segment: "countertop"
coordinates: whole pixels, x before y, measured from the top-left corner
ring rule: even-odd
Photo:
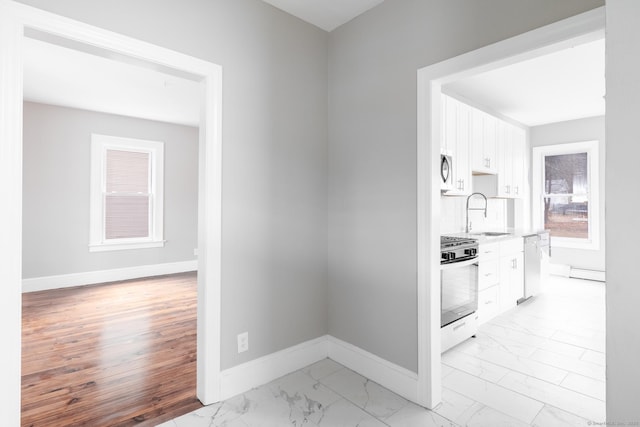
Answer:
[[[468,233],[464,232],[454,233],[445,233],[445,235],[459,237],[464,237],[477,240],[479,244],[485,244],[508,240],[516,238],[521,238],[541,233],[549,230],[533,230],[513,229],[509,228],[507,229],[494,230],[472,231]],[[509,233],[501,236],[488,236],[476,234],[483,232],[494,232]]]

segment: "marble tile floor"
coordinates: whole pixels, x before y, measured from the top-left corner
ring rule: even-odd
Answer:
[[[226,401],[211,405],[162,424],[161,427],[229,427],[326,426],[393,427],[514,426],[588,426],[590,421],[604,422],[604,284],[554,276],[543,293],[481,326],[476,338],[472,338],[444,353],[442,360],[443,402],[432,411],[418,406],[331,360],[326,359]]]

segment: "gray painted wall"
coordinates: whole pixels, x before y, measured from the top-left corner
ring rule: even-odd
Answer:
[[[552,263],[563,264],[578,268],[593,270],[605,271],[605,150],[605,117],[600,117],[589,118],[538,126],[530,128],[531,147],[594,140],[599,140],[599,173],[600,181],[599,190],[600,204],[598,213],[600,220],[600,250],[585,250],[556,247],[552,248]]]
[[[327,185],[327,33],[286,14],[259,0],[195,0],[173,1],[143,0],[114,0],[107,2],[96,0],[21,0],[28,4],[213,62],[223,66],[223,114],[222,309],[221,364],[224,369],[323,335],[327,333],[327,240]],[[248,352],[237,354],[236,335],[249,331],[250,344]]]
[[[635,243],[640,240],[640,229],[637,218],[640,210],[640,200],[637,189],[640,152],[640,128],[638,124],[638,113],[640,109],[640,85],[638,79],[640,72],[640,57],[630,52],[637,52],[640,42],[640,28],[637,23],[640,12],[640,3],[636,0],[607,0],[607,11],[606,70],[607,76],[606,90],[607,112],[606,134],[607,142],[607,180],[606,184],[607,200],[607,252],[606,256],[607,274],[606,312],[607,316],[607,422],[622,424],[631,424],[640,420],[640,408],[637,389],[640,382],[640,331],[634,318],[637,312],[640,299],[640,287],[638,283],[638,260],[634,253]]]
[[[197,128],[35,103],[24,102],[23,155],[23,277],[28,278],[194,260],[193,249],[197,246],[198,132]],[[164,229],[166,243],[163,248],[102,252],[89,252],[89,197],[91,138],[92,133],[161,141],[165,144],[165,206]]]
[[[329,333],[412,371],[417,371],[416,239],[416,116],[417,112],[416,73],[418,69],[535,28],[603,5],[603,0],[532,0],[442,1],[420,0],[389,0],[332,32],[329,45]]]

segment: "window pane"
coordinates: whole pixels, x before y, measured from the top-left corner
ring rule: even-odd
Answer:
[[[149,193],[149,153],[131,151],[113,150],[109,149],[106,154],[106,192]]]
[[[582,238],[589,239],[588,231],[589,227],[588,222],[588,203],[583,196],[568,196],[566,197],[544,197],[544,228],[550,230],[551,236],[556,237]]]
[[[128,196],[114,195],[105,195],[105,239],[134,238],[149,237],[149,213],[150,197],[147,195],[132,195]]]
[[[575,193],[588,194],[588,162],[587,153],[574,153],[559,155],[545,156],[545,186],[544,190],[545,194],[568,194]]]

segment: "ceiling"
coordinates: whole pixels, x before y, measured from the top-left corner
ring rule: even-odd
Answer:
[[[31,38],[24,37],[24,100],[29,101],[134,117],[193,126],[198,126],[200,119],[200,92],[199,83],[155,70],[87,53]]]
[[[368,10],[383,2],[385,0],[262,0],[271,5],[318,27],[328,32],[349,21]]]
[[[486,108],[528,126],[534,126],[588,117],[605,115],[605,41],[603,39],[584,44],[456,81],[443,86],[443,91],[461,96],[477,106]]]
[[[68,46],[26,36],[24,63],[24,99],[30,101],[194,126],[198,126],[200,118],[200,84],[189,79],[134,64],[108,58],[106,54],[89,54]],[[605,114],[605,73],[604,40],[598,40],[459,80],[443,86],[444,91],[466,99],[471,104],[531,126]],[[263,0],[287,8],[303,4],[306,12],[320,25],[320,16],[331,16],[333,21],[327,28],[345,22],[383,0]]]

